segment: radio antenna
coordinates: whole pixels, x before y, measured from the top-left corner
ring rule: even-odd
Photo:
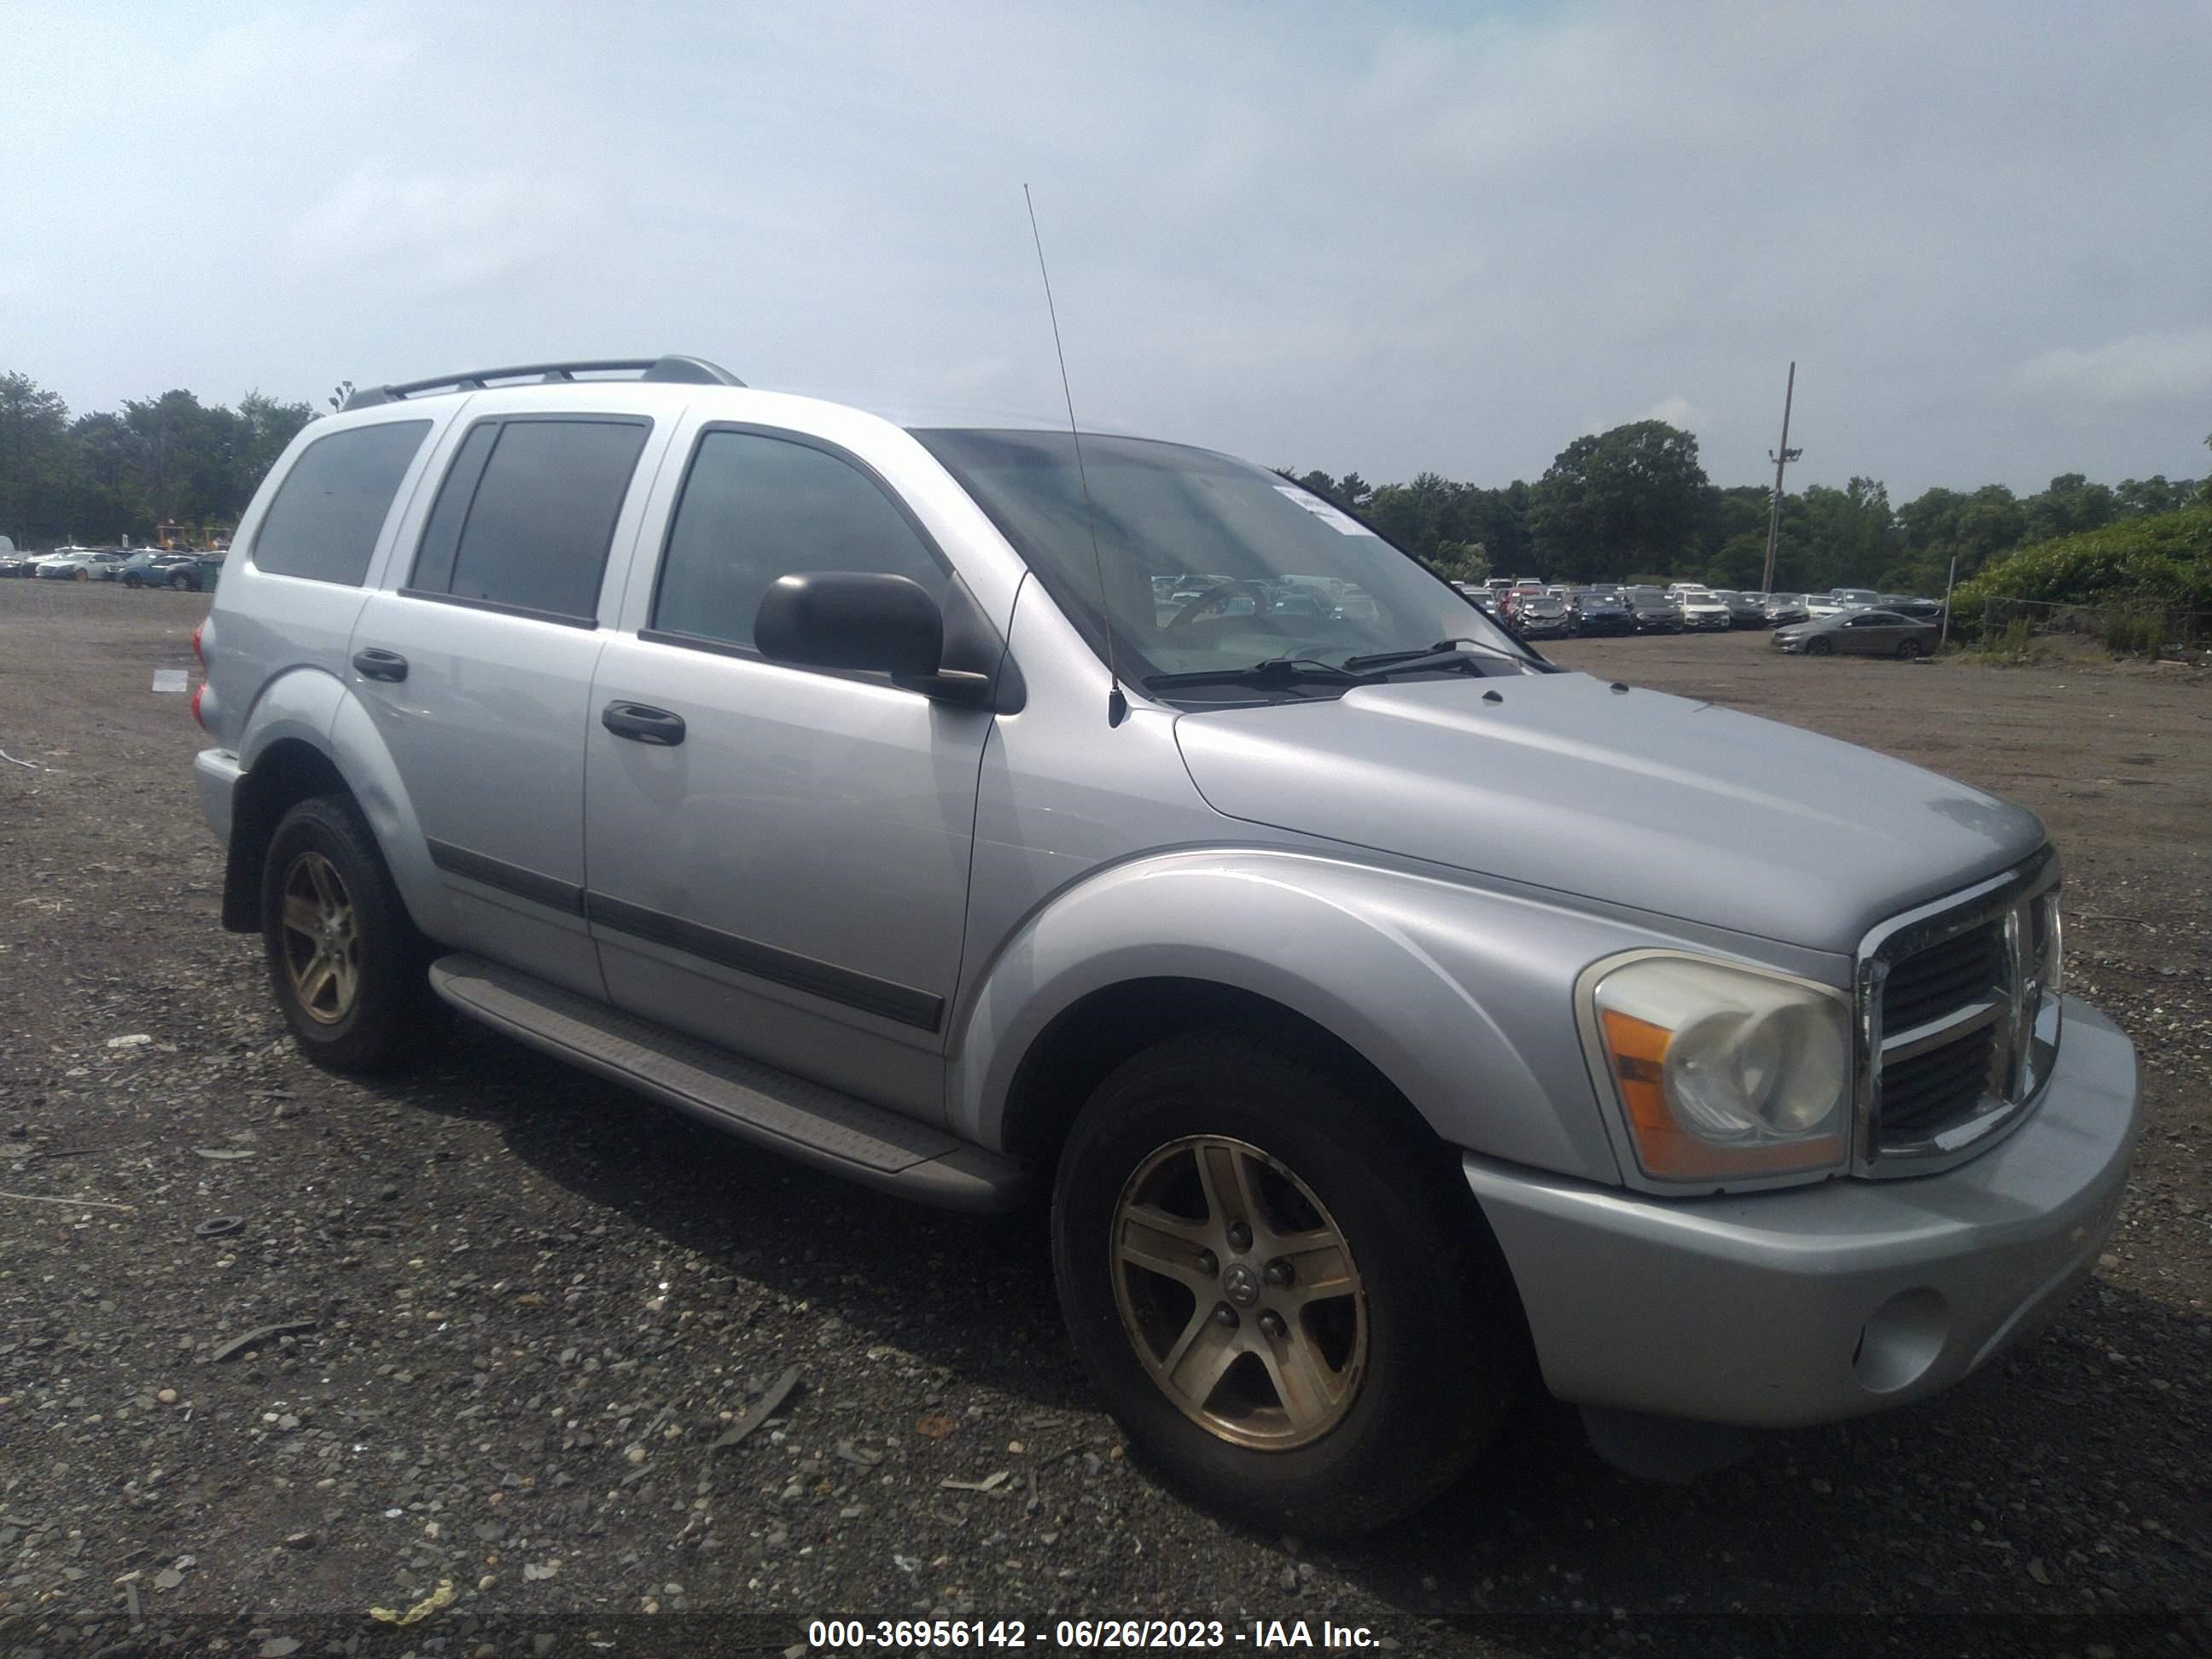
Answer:
[[[1090,495],[1072,394],[1042,240],[1029,185],[1024,182],[1024,191],[1047,301],[1084,501],[1086,522],[1101,592],[1101,617],[1110,684],[1109,704],[1109,726],[1117,726],[1127,714],[1127,702],[1121,685],[1115,663],[1110,603],[1097,532],[1095,513]]]

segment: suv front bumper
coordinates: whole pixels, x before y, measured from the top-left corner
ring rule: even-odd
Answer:
[[[2048,1322],[2092,1270],[2122,1199],[2139,1119],[2134,1048],[2108,1018],[2068,999],[2059,1054],[2043,1097],[2015,1131],[1985,1154],[1941,1175],[1881,1180],[1837,1179],[1813,1187],[1704,1200],[1663,1200],[1591,1185],[1467,1155],[1463,1168],[1516,1280],[1547,1388],[1570,1403],[1746,1426],[1792,1426],[1833,1420],[1888,1407],[1939,1391]]]

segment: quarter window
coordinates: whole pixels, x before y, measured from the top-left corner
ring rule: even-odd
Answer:
[[[410,590],[577,620],[593,618],[613,532],[648,428],[643,422],[611,419],[520,418],[482,425],[469,434],[447,475],[424,534]]]
[[[760,600],[776,580],[787,574],[854,570],[909,577],[941,600],[948,578],[916,530],[878,483],[850,461],[809,444],[748,432],[714,430],[702,437],[691,465],[668,539],[651,620],[655,630],[749,647]]]
[[[255,536],[251,556],[256,568],[268,573],[360,586],[400,482],[431,426],[428,421],[416,420],[361,426],[319,439],[303,450],[281,485]]]

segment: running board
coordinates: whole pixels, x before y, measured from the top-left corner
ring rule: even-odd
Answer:
[[[554,985],[463,953],[434,961],[429,976],[434,992],[462,1012],[542,1051],[678,1108],[769,1149],[872,1187],[939,1207],[977,1212],[1006,1210],[1024,1198],[1028,1179],[1019,1167],[945,1131],[700,1042]]]

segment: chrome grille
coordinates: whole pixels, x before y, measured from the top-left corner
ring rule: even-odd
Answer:
[[[1917,1174],[1967,1156],[2024,1111],[2047,1075],[2058,1036],[2059,908],[2057,858],[2047,851],[2014,872],[1887,923],[1868,939],[1860,957],[1861,1078],[1856,1166],[1867,1174]]]
[[[1894,1033],[1924,1024],[1969,1002],[1996,994],[2005,964],[2002,923],[1990,922],[1930,947],[1891,966],[1883,990],[1882,1013],[1885,1030]]]

